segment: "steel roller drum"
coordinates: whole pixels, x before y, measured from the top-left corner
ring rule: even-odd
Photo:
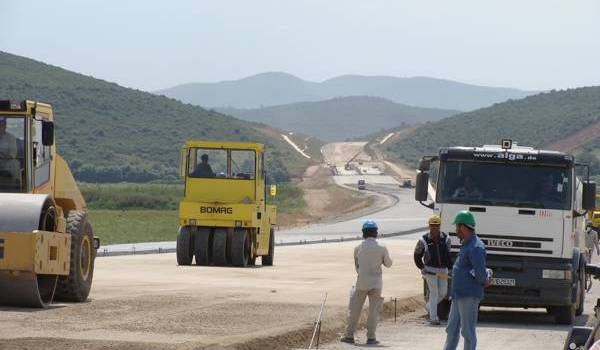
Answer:
[[[38,275],[32,272],[20,271],[0,271],[0,305],[9,306],[32,307],[45,307],[51,302],[53,298],[58,276],[54,275]],[[13,194],[1,193],[0,198],[0,233],[7,232],[18,232],[29,233],[39,228],[39,222],[42,210],[46,201],[49,200],[48,195],[34,194]]]

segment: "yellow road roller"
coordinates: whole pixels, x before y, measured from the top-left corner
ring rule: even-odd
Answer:
[[[256,257],[261,257],[261,264],[268,266],[273,265],[274,253],[274,227],[276,223],[276,206],[266,204],[267,196],[275,195],[276,189],[273,185],[267,194],[264,146],[256,143],[226,142],[190,140],[183,145],[180,158],[180,175],[185,181],[184,197],[179,206],[179,229],[177,240],[176,256],[178,265],[191,265],[194,259],[197,265],[237,266],[242,267],[256,264]]]
[[[54,121],[52,107],[48,104],[30,101],[17,102],[0,99],[0,305],[27,307],[45,307],[54,300],[70,302],[82,302],[87,299],[92,283],[95,254],[100,242],[94,236],[85,209],[85,202],[65,160],[57,154],[54,139]]]

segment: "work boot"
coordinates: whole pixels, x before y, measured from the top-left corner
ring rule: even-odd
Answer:
[[[351,344],[354,344],[355,342],[354,338],[353,337],[349,337],[343,336],[340,338],[340,342]]]
[[[369,345],[378,345],[379,343],[379,341],[374,338],[368,338],[366,344]]]
[[[434,320],[430,320],[429,323],[429,324],[433,326],[437,326],[441,324],[439,320],[435,319]]]

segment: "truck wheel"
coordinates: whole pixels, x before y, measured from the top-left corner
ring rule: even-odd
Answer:
[[[220,266],[225,266],[228,264],[227,255],[227,230],[222,228],[215,228],[213,235],[212,255],[213,259],[215,265]]]
[[[179,228],[179,232],[177,236],[176,247],[176,252],[177,264],[181,266],[191,265],[193,257],[193,251],[191,241],[191,236],[189,227],[184,226]]]
[[[243,229],[236,228],[233,233],[231,240],[230,252],[231,260],[232,264],[237,267],[246,267],[248,263],[250,250],[250,245],[249,236],[247,230]]]
[[[573,323],[575,319],[575,305],[568,306],[556,306],[552,307],[552,310],[556,323],[561,324],[569,325]]]
[[[268,255],[264,256],[263,255],[261,259],[263,267],[264,266],[271,266],[273,265],[274,257],[274,231],[272,228],[270,231]]]
[[[213,249],[212,242],[212,228],[202,227],[204,228],[199,228],[194,237],[194,249],[196,260],[196,264],[205,266],[211,264],[212,260],[212,253]]]
[[[55,298],[56,300],[70,302],[82,302],[87,299],[91,288],[93,276],[96,252],[93,245],[94,239],[92,227],[88,220],[87,213],[80,211],[69,211],[67,219],[66,230],[71,236],[70,268],[68,276],[59,276],[58,281]]]

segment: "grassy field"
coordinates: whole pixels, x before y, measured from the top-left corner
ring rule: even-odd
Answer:
[[[177,231],[178,227],[177,222],[177,211],[171,210],[106,210],[90,209],[89,213],[95,236],[100,237],[102,245],[121,243],[130,243],[160,241],[172,241],[176,239]]]
[[[80,183],[79,185],[84,197],[86,200],[90,209],[107,209],[120,210],[143,209],[166,210],[177,210],[179,202],[183,194],[183,185],[177,184],[142,184],[126,183],[100,184]]]
[[[303,190],[297,186],[293,184],[289,183],[284,183],[277,186],[277,196],[268,198],[268,203],[271,204],[276,205],[278,210],[278,214],[285,214],[290,213],[303,208],[307,205],[303,198]]]
[[[80,187],[87,202],[95,235],[101,238],[102,245],[122,243],[150,242],[155,241],[170,241],[175,240],[178,226],[177,219],[177,207],[183,192],[183,186],[176,184],[132,184],[128,183],[110,184],[95,184],[81,183]],[[297,186],[290,183],[283,183],[278,186],[278,195],[268,201],[278,206],[278,215],[282,216],[304,208],[306,204],[303,199],[303,191]]]

